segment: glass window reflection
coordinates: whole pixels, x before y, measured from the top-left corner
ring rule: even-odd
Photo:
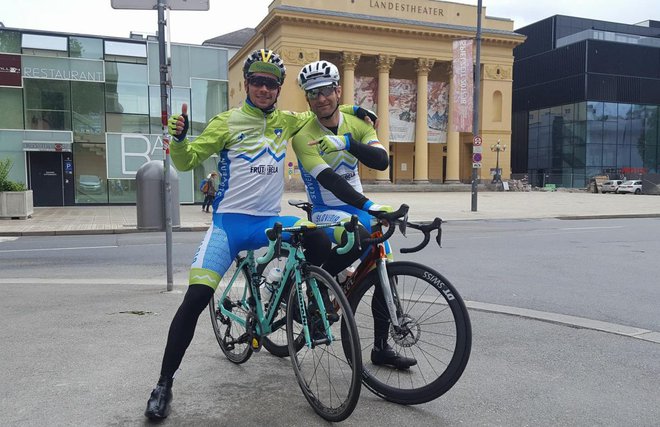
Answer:
[[[29,79],[24,79],[25,113],[25,119],[26,129],[51,130],[71,130],[70,82],[66,81]]]
[[[227,82],[206,80],[193,79],[191,92],[192,108],[193,114],[191,117],[191,129],[193,135],[199,135],[214,116],[228,109],[228,103]]]
[[[100,39],[81,37],[75,37],[71,36],[69,39],[69,56],[75,58],[98,59],[103,59],[103,41]]]
[[[104,85],[100,83],[71,82],[72,105],[73,127],[74,141],[79,142],[88,142],[105,143],[105,122],[104,99]]]

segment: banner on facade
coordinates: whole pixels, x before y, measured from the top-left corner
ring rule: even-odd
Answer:
[[[447,139],[448,108],[449,100],[449,85],[445,82],[428,82],[427,90],[428,96],[428,113],[427,124],[428,122],[427,139],[428,143],[446,143]]]
[[[390,79],[389,84],[389,118],[390,142],[414,142],[415,138],[416,102],[416,84],[413,80],[403,79]]]
[[[473,110],[473,55],[472,48],[473,44],[472,40],[457,40],[452,43],[453,57],[452,70],[452,93],[453,105],[452,116],[453,122],[452,131],[463,132],[472,132]]]
[[[377,98],[378,82],[376,78],[364,76],[365,77],[356,76],[354,80],[355,89],[354,98],[355,105],[369,109],[377,113]]]
[[[0,54],[0,86],[13,86],[18,87],[22,86],[21,69],[21,55]]]

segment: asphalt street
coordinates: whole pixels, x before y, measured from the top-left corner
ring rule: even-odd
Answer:
[[[604,253],[631,254],[640,265],[650,265],[657,250],[653,242],[656,219],[637,219],[565,221],[554,220],[460,221],[447,224],[443,248],[437,251],[439,267],[467,298],[473,329],[472,354],[464,375],[454,387],[442,397],[424,405],[406,407],[385,402],[364,389],[358,407],[344,425],[442,425],[496,426],[555,425],[655,426],[660,418],[660,396],[657,384],[660,377],[660,344],[656,341],[596,328],[591,324],[563,322],[568,317],[542,318],[538,313],[582,314],[582,320],[608,320],[608,312],[622,311],[628,327],[657,325],[653,317],[643,324],[638,321],[657,298],[657,287],[643,268],[629,272],[632,283],[621,283],[609,269],[598,274],[598,264],[583,257]],[[102,236],[6,237],[0,243],[0,287],[3,296],[0,300],[0,356],[4,366],[0,373],[0,424],[14,426],[70,426],[143,425],[145,401],[157,377],[169,323],[180,302],[189,255],[202,233],[175,233],[175,254],[185,254],[175,267],[175,292],[164,294],[162,233]],[[277,359],[262,351],[241,366],[226,361],[217,344],[206,312],[202,314],[193,343],[176,378],[172,416],[163,425],[326,425],[309,407],[298,387],[288,359]],[[523,262],[560,257],[561,247],[573,243],[564,260],[576,259],[553,276],[550,262],[541,267]],[[490,275],[479,279],[471,254],[482,258],[499,248],[500,267],[481,262]],[[590,294],[590,311],[540,310],[550,302],[579,310],[582,303],[574,295]],[[528,286],[536,273],[547,292]],[[582,271],[581,281],[566,282],[571,270]],[[511,274],[517,264],[514,255],[522,258],[524,274]],[[512,298],[528,288],[531,297],[525,300]],[[542,244],[545,251],[534,251],[534,244]],[[518,313],[513,308],[533,310]]]

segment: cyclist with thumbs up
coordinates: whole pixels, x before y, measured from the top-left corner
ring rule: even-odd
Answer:
[[[214,117],[201,134],[191,141],[186,137],[189,129],[188,106],[184,104],[180,115],[171,117],[168,123],[169,132],[174,138],[170,146],[172,162],[180,170],[191,170],[213,154],[218,154],[219,183],[213,206],[213,221],[193,259],[189,275],[189,285],[183,300],[172,321],[169,331],[159,379],[148,400],[145,416],[151,419],[166,418],[170,412],[173,378],[193,337],[198,317],[207,306],[223,276],[240,250],[256,249],[268,245],[264,231],[278,221],[285,227],[299,223],[301,219],[291,216],[279,216],[281,200],[284,188],[284,162],[287,140],[314,117],[312,113],[293,113],[280,110],[275,106],[285,78],[286,69],[279,55],[269,49],[260,49],[251,53],[243,64],[244,88],[248,96],[242,106],[228,110]],[[319,266],[327,256],[330,249],[330,242],[324,232],[306,233],[304,247],[307,260]],[[350,106],[342,106],[342,111],[364,117],[366,111]]]

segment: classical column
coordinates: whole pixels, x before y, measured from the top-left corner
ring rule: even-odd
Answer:
[[[448,118],[447,129],[447,154],[445,183],[455,183],[460,182],[460,136],[459,132],[453,131],[453,122],[454,100],[452,94],[453,87],[452,74],[452,68],[451,63],[447,62],[446,64],[447,70],[447,77],[450,86],[449,91]]]
[[[354,98],[354,81],[355,77],[354,72],[360,58],[360,54],[352,52],[342,52],[341,57],[342,77],[341,75],[342,95],[342,103],[351,105],[355,103]]]
[[[428,75],[434,64],[434,60],[426,58],[418,58],[415,64],[415,69],[417,73],[417,100],[415,130],[415,143],[414,166],[414,183],[428,183],[428,90]]]
[[[389,154],[389,72],[395,61],[395,56],[387,55],[379,55],[377,59],[378,77],[377,111],[378,119],[378,136],[380,142]],[[377,171],[376,177],[376,181],[382,183],[390,183],[389,170]]]

